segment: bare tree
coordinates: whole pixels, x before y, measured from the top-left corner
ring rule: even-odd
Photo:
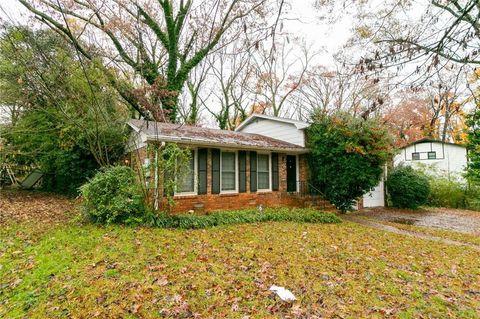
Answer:
[[[464,114],[465,110],[472,99],[467,89],[464,84],[465,74],[460,67],[454,70],[445,70],[434,74],[429,81],[420,87],[416,87],[407,89],[397,92],[395,97],[396,103],[391,107],[384,111],[384,118],[386,122],[396,134],[399,146],[411,142],[423,137],[428,137],[444,141],[463,142],[465,125],[464,120]]]
[[[443,141],[447,141],[447,137],[454,141],[452,131],[453,129],[451,125],[454,121],[456,116],[462,116],[463,110],[465,105],[470,100],[465,95],[466,87],[464,86],[465,80],[463,69],[462,68],[449,72],[436,72],[435,79],[431,81],[427,89],[428,98],[431,115],[427,133],[428,136],[439,138]]]
[[[389,80],[387,76],[381,80],[378,77],[372,78],[367,77],[356,69],[344,65],[342,66],[337,66],[334,71],[322,66],[317,66],[308,70],[303,82],[296,93],[299,98],[300,107],[309,108],[310,112],[321,113],[325,114],[341,110],[357,116],[368,117],[372,114],[377,114],[388,100],[388,92]]]
[[[288,102],[288,100],[299,88],[307,73],[309,66],[314,55],[305,44],[301,44],[301,56],[297,55],[292,46],[287,41],[276,45],[277,49],[275,54],[272,55],[271,52],[264,49],[260,49],[254,58],[255,71],[257,80],[252,91],[255,95],[255,103],[261,105],[265,113],[268,112],[275,116],[291,115],[284,107]]]
[[[202,104],[202,100],[201,96],[203,87],[208,81],[208,76],[210,69],[210,65],[208,59],[201,62],[190,74],[186,84],[186,92],[182,92],[178,107],[179,115],[183,122],[190,125],[196,125],[200,122],[200,117]]]
[[[452,0],[448,1],[440,0],[432,0],[422,16],[420,23],[421,28],[416,31],[412,30],[399,34],[390,34],[390,37],[378,40],[378,42],[385,42],[391,44],[394,51],[405,54],[411,59],[419,54],[428,53],[432,55],[432,63],[438,63],[438,56],[450,61],[457,62],[463,64],[480,64],[479,53],[480,55],[480,2],[477,0]],[[392,4],[399,8],[399,2]]]
[[[82,57],[91,60],[99,58],[107,61],[119,69],[133,70],[135,76],[124,81],[118,79],[119,74],[107,68],[106,73],[123,98],[136,110],[145,117],[165,120],[165,111],[171,121],[176,121],[178,98],[191,72],[212,50],[245,33],[252,42],[269,35],[266,31],[271,31],[266,25],[266,16],[275,10],[264,0],[203,1],[199,4],[194,4],[192,0],[173,1],[169,0],[103,0],[99,1],[35,0],[18,0],[42,22],[66,37],[75,47]],[[145,87],[139,91],[131,90],[138,81],[145,82]]]
[[[247,110],[251,101],[251,95],[248,89],[251,82],[254,81],[253,75],[252,56],[249,50],[238,43],[235,45],[227,47],[209,57],[210,71],[210,80],[212,83],[212,87],[209,91],[209,96],[203,99],[203,105],[216,121],[220,129],[224,129],[233,130],[242,121],[247,117]]]

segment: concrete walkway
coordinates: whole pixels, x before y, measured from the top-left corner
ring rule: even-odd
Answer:
[[[480,252],[480,245],[453,240],[431,235],[400,229],[392,226],[379,223],[369,219],[359,217],[352,215],[344,215],[340,217],[344,220],[362,225],[373,228],[389,232],[403,235],[413,237],[430,240],[437,241],[447,244],[451,245],[469,247],[474,249]]]

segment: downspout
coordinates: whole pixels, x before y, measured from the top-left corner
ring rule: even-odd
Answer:
[[[159,173],[158,165],[158,161],[159,151],[165,147],[165,142],[161,142],[161,143],[160,147],[156,149],[155,154],[155,166],[154,179],[155,183],[154,196],[154,209],[157,210],[158,210],[159,206],[159,182],[158,171]]]

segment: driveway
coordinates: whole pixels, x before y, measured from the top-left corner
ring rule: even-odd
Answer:
[[[392,208],[382,208],[369,208],[361,210],[352,214],[352,216],[362,216],[383,221],[420,226],[436,228],[477,235],[480,235],[480,212],[464,210],[444,208],[429,208],[416,210],[412,210]]]

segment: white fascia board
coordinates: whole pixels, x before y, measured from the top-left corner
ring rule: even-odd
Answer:
[[[262,114],[252,114],[235,129],[235,131],[240,131],[251,122],[256,118],[260,118],[285,123],[293,124],[297,129],[302,130],[307,128],[311,125],[309,123],[283,118],[275,117]]]

